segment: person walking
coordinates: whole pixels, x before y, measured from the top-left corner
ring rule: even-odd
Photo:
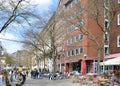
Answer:
[[[10,76],[10,81],[13,82],[13,75],[14,75],[12,70]]]
[[[26,73],[24,72],[22,73],[23,79],[22,84],[24,84],[26,80]]]
[[[22,86],[23,78],[21,71],[20,74],[19,72],[16,78],[17,81],[16,86]]]

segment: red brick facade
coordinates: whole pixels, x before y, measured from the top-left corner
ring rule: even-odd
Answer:
[[[58,34],[59,37],[62,37],[62,41],[60,41],[58,42],[59,46],[62,46],[62,53],[61,57],[57,60],[57,65],[58,69],[56,70],[59,70],[60,64],[65,64],[60,68],[64,69],[62,71],[70,72],[71,71],[76,70],[81,70],[80,67],[77,69],[76,69],[73,67],[78,65],[81,66],[81,61],[86,55],[86,63],[88,68],[87,69],[88,71],[86,72],[90,72],[91,66],[91,62],[92,64],[93,60],[97,60],[98,54],[98,46],[95,41],[91,40],[91,36],[93,35],[95,38],[98,43],[98,44],[102,44],[104,36],[104,34],[102,30],[100,28],[105,29],[104,26],[105,22],[104,22],[106,18],[104,13],[104,9],[101,7],[98,9],[101,10],[101,11],[99,15],[101,15],[98,22],[93,18],[91,14],[92,12],[96,12],[95,9],[96,9],[94,6],[94,9],[89,9],[89,12],[85,12],[87,11],[83,8],[89,7],[87,6],[93,3],[91,3],[92,0],[59,0],[59,4],[56,13],[58,15],[57,18],[62,16],[59,15],[60,13],[63,14],[62,17],[64,19],[60,19],[58,20],[62,22],[57,23],[56,30],[58,30],[62,27],[65,29],[62,29],[63,33],[62,34]],[[117,36],[120,35],[120,32],[119,27],[116,22],[118,12],[115,17],[113,22],[115,22],[116,23],[112,23],[112,28],[110,28],[109,39],[110,40],[106,42],[105,46],[108,46],[107,50],[108,49],[106,54],[112,53],[116,53],[120,52],[120,48],[118,47],[117,46]],[[101,53],[101,57],[104,57],[106,51],[103,45],[103,49]],[[80,25],[78,26],[77,27],[77,23],[78,21]],[[76,11],[79,9],[79,12]],[[100,26],[98,24],[99,22]],[[93,34],[92,35],[88,35],[91,34]],[[105,3],[104,1],[103,4]],[[74,1],[74,3],[72,2]],[[81,35],[82,33],[82,37]]]

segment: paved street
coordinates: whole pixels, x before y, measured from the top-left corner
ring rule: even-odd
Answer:
[[[47,78],[41,79],[43,80],[37,79],[32,79],[29,77],[27,77],[27,79],[24,85],[22,86],[97,86],[99,85],[88,84],[84,85],[86,84],[82,85],[79,83],[72,83],[72,80],[68,79],[58,80],[48,80]],[[13,86],[15,86],[16,82],[15,80],[10,84]],[[3,86],[7,86],[4,84],[3,82]],[[113,86],[117,86],[119,85],[115,85]]]
[[[69,79],[59,80],[48,80],[47,78],[41,79],[43,80],[37,79],[32,79],[28,77],[27,76],[27,80],[26,83],[22,86],[80,86],[80,84],[78,83],[71,83],[73,82]],[[12,84],[12,86],[15,86],[16,81],[15,80]],[[6,84],[2,85],[5,86],[5,85]]]

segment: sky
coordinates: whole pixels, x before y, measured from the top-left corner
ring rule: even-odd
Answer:
[[[0,40],[2,44],[2,45],[5,49],[7,52],[7,53],[11,54],[17,51],[18,50],[22,50],[23,48],[22,47],[22,43],[16,42],[6,40],[2,40],[5,39],[14,40],[18,40],[18,41],[22,39],[20,38],[22,38],[20,34],[22,32],[20,31],[22,30],[18,29],[14,31],[9,30],[9,27],[7,30],[1,33],[0,34]],[[33,9],[37,9],[35,11],[38,13],[43,13],[48,10],[51,9],[56,9],[58,1],[59,0],[28,0],[32,5],[36,5],[37,6]],[[10,28],[15,28],[11,26],[10,26]],[[1,39],[2,37],[3,39]]]

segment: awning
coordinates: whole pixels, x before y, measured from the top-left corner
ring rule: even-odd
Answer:
[[[105,60],[112,59],[118,57],[120,57],[120,53],[116,53],[114,54],[110,54],[105,56],[104,59]]]
[[[120,56],[115,58],[114,58],[100,63],[100,65],[120,65]]]

